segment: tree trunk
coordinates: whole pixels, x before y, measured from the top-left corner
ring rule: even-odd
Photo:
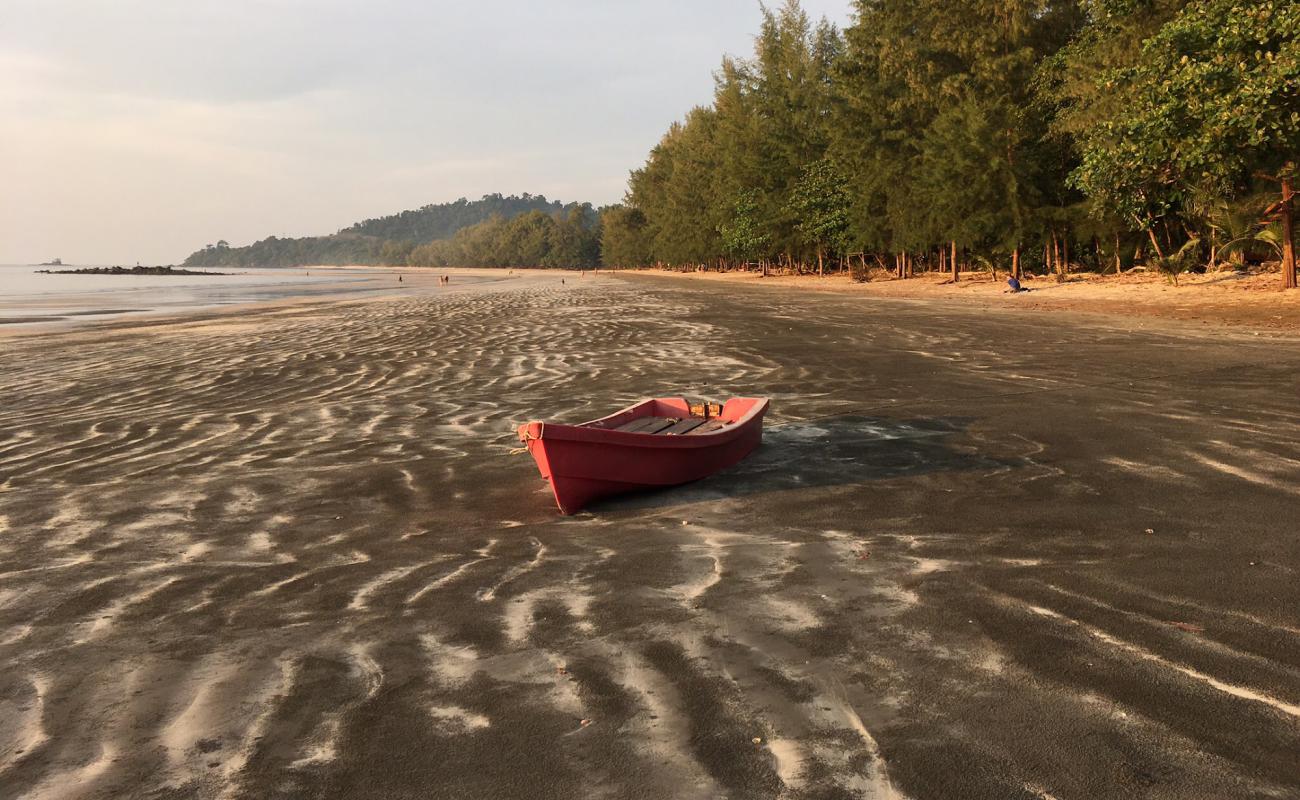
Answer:
[[[1061,278],[1063,282],[1068,276],[1070,269],[1069,235],[1067,234],[1062,237],[1062,273]]]
[[[1283,288],[1297,288],[1297,272],[1293,231],[1293,192],[1292,177],[1282,177],[1282,204],[1281,208],[1283,241],[1282,265],[1283,283]]]
[[[1121,238],[1118,232],[1115,235],[1115,273],[1117,276],[1121,274],[1122,270],[1121,243]]]
[[[818,259],[818,273],[819,277],[824,277],[824,261],[823,248],[819,246],[817,251]]]
[[[1164,254],[1156,237],[1153,228],[1150,227],[1146,228],[1150,239],[1158,258],[1164,259]]]
[[[1063,275],[1061,267],[1061,258],[1060,241],[1055,231],[1052,231],[1051,246],[1053,268],[1056,281],[1059,283],[1063,281]]]
[[[950,261],[951,275],[951,279],[953,283],[959,282],[959,268],[957,250],[957,244],[954,239],[951,243],[951,256]]]
[[[1020,248],[1018,245],[1013,251],[1012,255],[1011,276],[1017,280],[1021,279]]]

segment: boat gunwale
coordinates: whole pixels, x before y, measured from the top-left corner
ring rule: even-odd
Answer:
[[[735,397],[728,400],[727,404],[737,401],[750,401],[751,407],[728,425],[713,431],[699,434],[669,435],[622,431],[598,426],[626,415],[630,419],[637,419],[636,412],[657,401],[682,398],[648,398],[604,417],[578,424],[566,424],[541,421],[530,421],[521,427],[521,437],[531,441],[567,441],[630,447],[653,448],[700,448],[715,445],[738,436],[757,420],[761,425],[761,419],[768,409],[770,401],[766,398]]]

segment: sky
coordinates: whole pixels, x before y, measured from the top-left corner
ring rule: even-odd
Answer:
[[[756,0],[116,0],[0,0],[0,263],[30,263],[58,257],[67,263],[178,263],[193,250],[223,238],[238,246],[266,237],[328,234],[361,219],[492,192],[542,194],[551,199],[607,204],[623,197],[628,171],[639,166],[671,122],[712,97],[713,75],[724,54],[750,55],[761,17]],[[842,26],[850,20],[849,0],[803,0],[806,11]]]

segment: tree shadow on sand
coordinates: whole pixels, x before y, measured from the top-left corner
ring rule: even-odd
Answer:
[[[765,429],[763,445],[742,462],[713,476],[684,486],[631,494],[595,503],[587,509],[595,513],[662,507],[726,499],[804,488],[843,486],[940,472],[1006,470],[1028,464],[1023,458],[998,458],[978,453],[971,446],[959,447],[953,438],[964,434],[974,419],[962,417],[934,417],[903,420],[855,415],[845,415],[814,420],[773,425]]]

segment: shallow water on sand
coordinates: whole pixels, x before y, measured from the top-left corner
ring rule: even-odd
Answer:
[[[390,288],[394,277],[387,272],[374,270],[320,269],[220,268],[196,270],[213,273],[206,275],[132,275],[46,274],[38,270],[78,269],[81,265],[47,267],[24,265],[0,265],[0,325],[49,326],[130,314],[176,311],[315,295],[362,292]]]

